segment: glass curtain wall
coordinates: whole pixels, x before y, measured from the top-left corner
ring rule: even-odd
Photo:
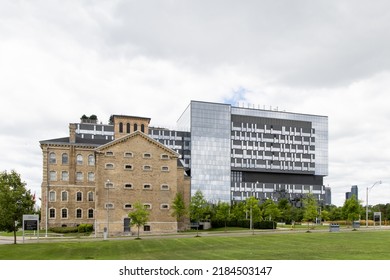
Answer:
[[[214,203],[218,203],[218,201],[230,202],[230,176],[231,171],[230,162],[231,147],[230,143],[231,129],[231,106],[226,104],[221,104],[191,101],[191,190],[192,196],[197,190],[201,190],[207,201]]]

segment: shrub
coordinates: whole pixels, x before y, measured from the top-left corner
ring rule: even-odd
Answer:
[[[81,233],[89,233],[93,231],[93,225],[91,224],[80,224],[78,227],[78,232]]]
[[[51,232],[64,234],[67,233],[77,233],[78,231],[78,227],[54,227],[49,229]]]
[[[253,228],[256,229],[276,229],[277,225],[277,223],[273,221],[262,221],[260,222],[254,222],[253,224]],[[248,220],[231,220],[226,223],[226,226],[231,227],[235,227],[250,228],[250,221]],[[225,222],[220,220],[213,220],[211,223],[213,228],[221,228],[225,226]]]

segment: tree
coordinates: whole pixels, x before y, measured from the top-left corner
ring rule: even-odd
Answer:
[[[346,200],[342,208],[342,212],[347,221],[351,221],[351,223],[354,221],[359,219],[362,210],[360,205],[354,194],[351,198]]]
[[[190,208],[190,215],[191,219],[195,221],[197,224],[197,236],[196,234],[197,238],[199,235],[198,230],[199,232],[199,224],[201,220],[205,218],[205,214],[208,209],[208,205],[207,202],[204,197],[202,191],[198,190],[191,199]]]
[[[268,217],[270,221],[274,221],[281,216],[282,213],[281,212],[277,205],[275,204],[273,200],[269,199],[267,199],[267,200],[264,204],[264,213],[265,217]],[[274,222],[273,224],[273,229],[274,227]]]
[[[140,239],[139,235],[140,229],[140,227],[145,225],[147,222],[148,221],[150,212],[139,202],[137,202],[136,204],[135,202],[134,210],[128,214],[128,216],[131,220],[131,225],[136,225],[138,230],[137,237],[137,239]]]
[[[227,220],[228,222],[231,216],[230,209],[230,204],[226,202],[219,202],[216,207],[216,219],[219,220],[224,221],[225,229],[226,232],[227,224]]]
[[[318,208],[316,199],[314,197],[310,192],[307,197],[303,199],[304,213],[303,218],[308,224],[308,230],[309,232],[310,222],[314,222],[317,216],[317,208]]]
[[[0,229],[9,232],[14,232],[14,244],[16,244],[16,232],[22,225],[22,220],[23,214],[33,214],[35,201],[29,190],[25,190],[26,183],[22,182],[20,175],[14,171],[9,172],[5,171],[0,173]]]
[[[182,193],[178,192],[175,197],[172,204],[173,211],[172,216],[176,217],[176,219],[178,223],[182,222],[183,218],[186,216],[187,212],[187,208],[185,204],[184,198]]]

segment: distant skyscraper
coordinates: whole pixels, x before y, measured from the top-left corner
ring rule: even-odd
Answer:
[[[354,185],[351,187],[351,191],[350,192],[346,192],[346,200],[352,198],[354,195],[355,197],[358,201],[358,186],[356,185]]]
[[[326,187],[325,190],[325,205],[330,205],[332,204],[331,193],[331,189],[330,187]]]

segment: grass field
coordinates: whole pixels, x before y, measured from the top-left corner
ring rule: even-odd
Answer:
[[[226,236],[220,237],[212,236],[177,238],[157,238],[137,240],[131,239],[124,240],[116,239],[93,241],[85,241],[81,239],[79,241],[39,243],[31,243],[12,245],[0,245],[0,259],[7,260],[129,260],[252,260],[390,260],[390,231],[349,231],[333,233],[328,232],[259,234],[240,236]]]

